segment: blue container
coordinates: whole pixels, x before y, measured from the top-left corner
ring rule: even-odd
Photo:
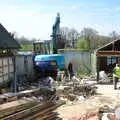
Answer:
[[[50,55],[36,55],[33,60],[36,66],[38,66],[40,70],[45,69],[45,70],[49,70],[53,69],[54,66],[56,66],[58,67],[56,68],[60,70],[65,68],[65,59],[63,55],[59,54],[52,54]]]

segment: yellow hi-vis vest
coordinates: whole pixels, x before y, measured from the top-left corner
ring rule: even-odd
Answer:
[[[120,67],[115,67],[114,70],[113,77],[115,77],[120,78]]]

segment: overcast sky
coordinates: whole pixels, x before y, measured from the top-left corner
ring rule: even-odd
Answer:
[[[71,28],[73,27],[79,31],[84,27],[91,27],[95,29],[101,34],[108,35],[111,31],[115,30],[119,32],[120,32],[120,0],[0,0],[0,21],[6,29],[10,32],[16,31],[17,32],[19,36],[23,36],[27,37],[31,39],[33,38],[42,39],[50,39],[50,36],[52,32],[52,27],[55,21],[55,19],[57,12],[59,12],[61,17],[61,27],[66,26]]]

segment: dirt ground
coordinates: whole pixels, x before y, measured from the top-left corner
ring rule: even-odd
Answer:
[[[95,85],[98,87],[97,92],[98,94],[89,98],[90,99],[83,100],[71,103],[68,103],[58,108],[57,111],[60,117],[64,119],[62,120],[71,120],[72,117],[79,116],[80,114],[85,112],[86,111],[92,111],[90,110],[95,111],[99,109],[96,109],[104,105],[108,105],[112,107],[113,108],[117,105],[119,105],[120,104],[119,99],[120,101],[120,90],[118,89],[119,90],[114,90],[113,87],[113,85]],[[120,87],[120,84],[119,85]]]

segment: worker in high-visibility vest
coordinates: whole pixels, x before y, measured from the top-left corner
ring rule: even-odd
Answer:
[[[120,65],[118,64],[116,64],[115,68],[113,70],[113,79],[114,89],[117,89],[117,83],[120,78]]]

